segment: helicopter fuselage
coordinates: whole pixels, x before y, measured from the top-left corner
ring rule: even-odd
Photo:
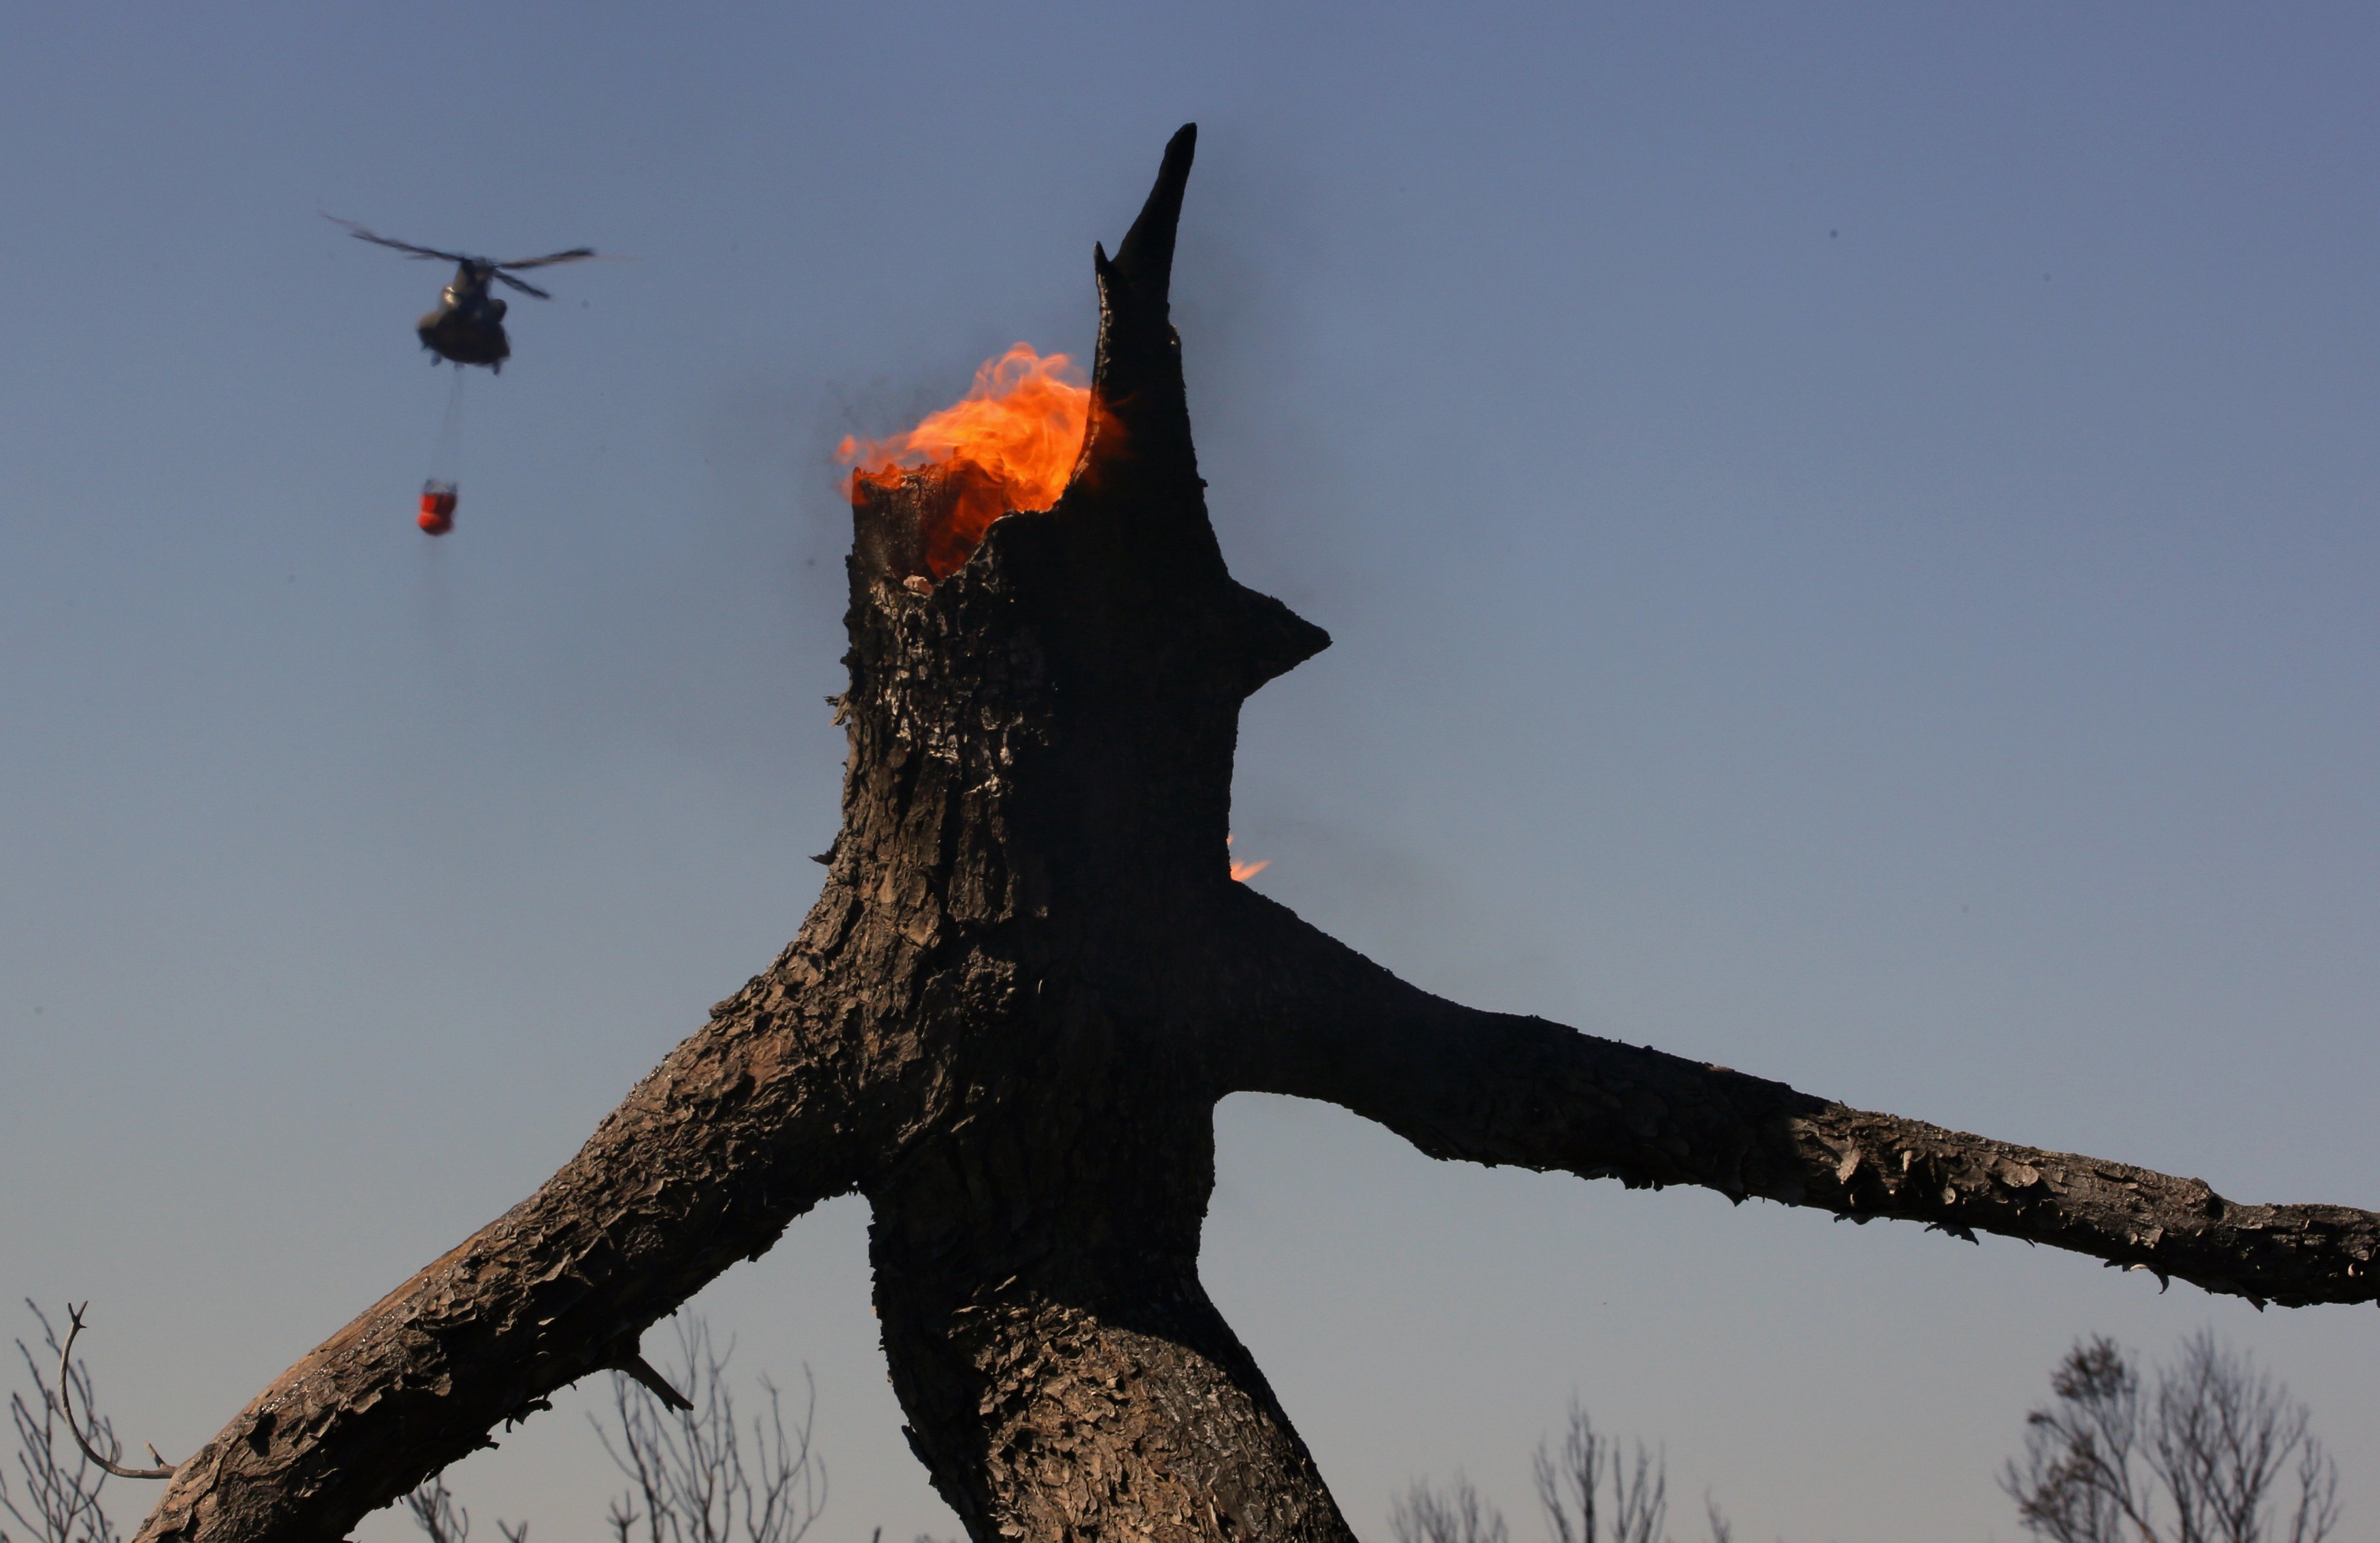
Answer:
[[[482,365],[498,371],[511,350],[503,323],[507,303],[490,294],[494,281],[539,299],[552,298],[545,290],[517,276],[518,273],[596,257],[591,246],[505,261],[420,246],[382,237],[357,224],[325,214],[358,239],[401,251],[418,259],[456,262],[454,277],[442,292],[440,306],[417,321],[417,336],[432,357],[460,365]]]
[[[488,293],[493,266],[472,261],[458,265],[454,279],[443,289],[440,305],[417,322],[417,334],[423,346],[438,358],[463,365],[483,365],[498,372],[510,353],[509,340],[501,322],[508,309],[505,301]]]

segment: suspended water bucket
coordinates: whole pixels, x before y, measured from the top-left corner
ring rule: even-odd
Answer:
[[[445,534],[453,529],[453,518],[458,499],[458,489],[455,482],[432,478],[425,482],[420,495],[418,525],[425,533],[434,536]]]

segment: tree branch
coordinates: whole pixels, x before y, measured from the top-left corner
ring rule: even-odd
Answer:
[[[852,934],[850,896],[831,883],[799,941],[677,1049],[606,1118],[581,1151],[534,1195],[415,1275],[285,1373],[180,1468],[138,1539],[341,1537],[365,1513],[399,1497],[488,1440],[493,1428],[541,1406],[547,1394],[598,1368],[644,1367],[636,1346],[644,1330],[738,1259],[760,1255],[795,1215],[859,1184],[890,1137],[878,1112],[901,1101],[864,1073],[863,1023],[824,1014],[803,998],[824,954]]]
[[[1430,1156],[1619,1179],[1633,1187],[1694,1183],[1742,1200],[1755,1196],[1863,1221],[1877,1216],[1921,1221],[1963,1238],[1985,1232],[2070,1250],[2222,1294],[2289,1306],[2380,1301],[2380,1215],[2338,1205],[2237,1205],[2197,1180],[2077,1155],[2027,1148],[1841,1105],[1757,1076],[1585,1035],[1546,1020],[1473,1010],[1422,992],[1241,885],[1238,924],[1217,966],[1230,1037],[1217,1051],[1229,1087],[1329,1100],[1390,1126]]]
[[[686,1413],[694,1407],[690,1399],[677,1390],[638,1353],[625,1357],[617,1368],[647,1390],[669,1410]]]

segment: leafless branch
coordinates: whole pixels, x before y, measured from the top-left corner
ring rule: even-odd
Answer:
[[[79,1306],[68,1305],[70,1328],[59,1355],[55,1393],[67,1431],[86,1457],[111,1476],[130,1479],[171,1479],[179,1466],[164,1460],[152,1443],[145,1448],[156,1466],[146,1469],[128,1468],[99,1452],[87,1440],[73,1415],[70,1398],[73,1344],[84,1326],[83,1315],[89,1306],[87,1301]],[[120,1453],[121,1446],[113,1436],[112,1428],[103,1424],[98,1428],[106,1438],[112,1450]]]
[[[1507,1543],[1508,1529],[1499,1509],[1485,1501],[1459,1469],[1444,1495],[1434,1490],[1426,1479],[1415,1478],[1407,1494],[1392,1503],[1390,1531],[1397,1543]]]
[[[1537,1496],[1554,1543],[1608,1543],[1601,1526],[1603,1493],[1609,1494],[1609,1543],[1662,1543],[1666,1518],[1666,1459],[1636,1442],[1632,1462],[1624,1460],[1618,1441],[1596,1432],[1586,1409],[1573,1399],[1560,1455],[1541,1442],[1533,1464]]]
[[[401,1504],[432,1543],[467,1543],[469,1528],[468,1512],[456,1504],[441,1474],[406,1496]]]
[[[1730,1196],[1829,1209],[1840,1218],[1912,1220],[1962,1238],[1987,1232],[2075,1252],[2263,1304],[2380,1301],[2380,1213],[2331,1205],[2247,1205],[2219,1196],[2202,1182],[2084,1156],[2034,1148],[1849,1107],[1755,1075],[1578,1033],[1545,1020],[1479,1011],[1428,996],[1242,884],[1230,893],[1237,916],[1216,975],[1228,1087],[1329,1100],[1394,1129],[1429,1156],[1618,1179],[1633,1187],[1694,1183]]]
[[[617,1543],[641,1536],[649,1543],[799,1543],[824,1509],[828,1491],[824,1465],[811,1449],[816,1388],[805,1367],[805,1401],[799,1415],[788,1419],[779,1390],[761,1379],[769,1412],[742,1428],[725,1371],[734,1348],[715,1349],[706,1321],[691,1315],[678,1320],[675,1379],[647,1367],[651,1382],[625,1368],[613,1376],[613,1427],[594,1421],[607,1453],[631,1483],[628,1491],[612,1503],[606,1527]],[[658,1409],[640,1388],[667,1407]]]
[[[402,1504],[431,1543],[468,1543],[470,1525],[468,1510],[457,1504],[440,1474],[403,1498]],[[495,1526],[505,1543],[526,1543],[528,1523],[508,1524],[499,1518]]]
[[[2023,1528],[2057,1543],[2323,1543],[2338,1525],[2337,1467],[2311,1432],[2308,1408],[2205,1330],[2185,1340],[2179,1361],[2158,1374],[2153,1397],[2143,1398],[2139,1378],[2119,1348],[2103,1336],[2074,1346],[2051,1377],[2055,1403],[2029,1414],[2024,1456],[2005,1465],[2001,1486],[2016,1501]]]
[[[10,1393],[9,1409],[18,1440],[16,1487],[0,1472],[0,1511],[27,1531],[22,1543],[115,1543],[117,1533],[100,1504],[106,1474],[84,1451],[70,1462],[56,1434],[61,1418],[57,1399],[45,1385],[46,1375],[32,1348],[21,1338],[15,1342],[24,1367],[25,1386]],[[66,1374],[87,1409],[94,1406],[88,1367],[72,1362]],[[26,1305],[40,1324],[45,1351],[60,1348],[54,1327],[37,1305],[28,1299]],[[112,1430],[103,1418],[95,1418],[95,1428],[109,1446],[115,1444]],[[0,1543],[21,1543],[1,1526]]]

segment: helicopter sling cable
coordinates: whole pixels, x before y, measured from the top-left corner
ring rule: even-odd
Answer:
[[[466,372],[458,363],[452,371],[452,382],[431,459],[431,474],[422,486],[417,523],[421,530],[434,537],[451,531],[459,494],[459,457]]]

